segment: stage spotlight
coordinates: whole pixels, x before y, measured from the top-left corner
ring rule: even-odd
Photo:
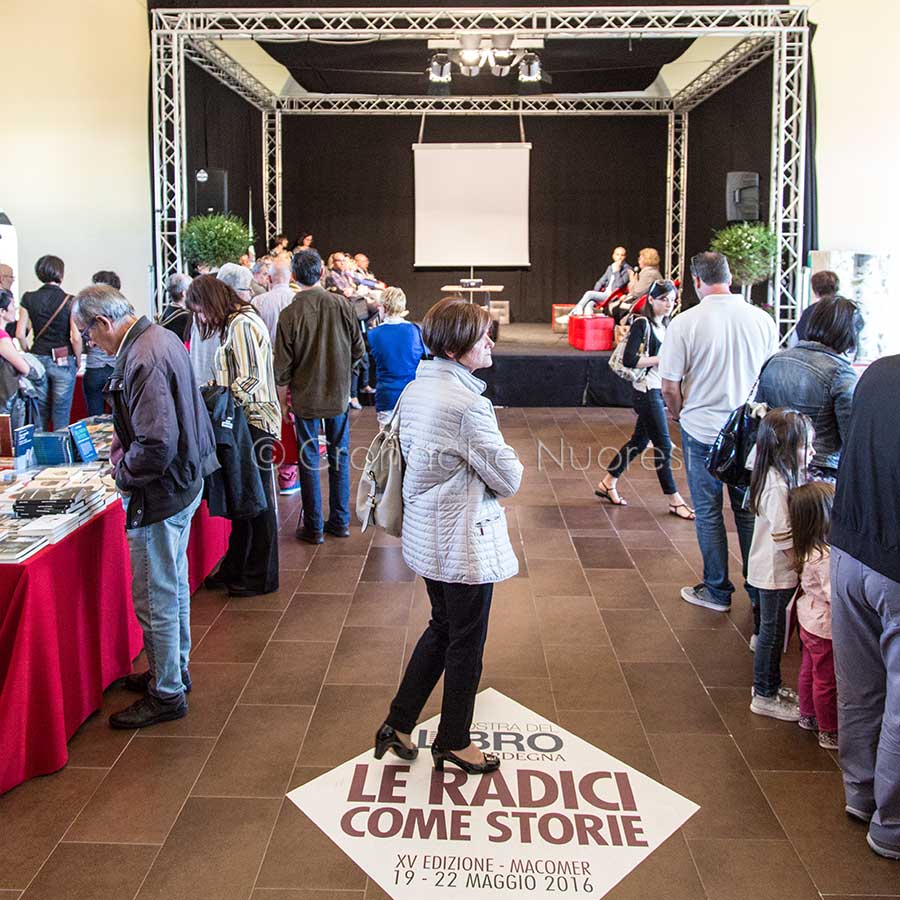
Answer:
[[[534,52],[527,52],[523,56],[519,64],[518,77],[519,82],[524,83],[538,83],[541,81],[542,73],[541,63],[539,57]]]
[[[491,45],[493,52],[493,56],[496,62],[501,63],[511,62],[514,56],[514,52],[512,48],[514,37],[512,34],[497,34],[491,36]]]
[[[451,63],[448,53],[435,53],[431,59],[428,72],[429,82],[439,84],[449,84],[451,80]]]

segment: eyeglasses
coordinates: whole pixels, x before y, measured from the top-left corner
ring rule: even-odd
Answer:
[[[96,322],[96,317],[91,319],[87,326],[83,329],[81,333],[81,337],[83,342],[88,343],[91,341],[90,332],[92,328]]]

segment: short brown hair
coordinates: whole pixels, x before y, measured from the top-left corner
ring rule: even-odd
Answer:
[[[814,294],[820,298],[837,294],[840,287],[840,283],[839,276],[835,272],[827,270],[821,270],[812,275],[810,283],[811,288]]]
[[[51,255],[44,255],[38,259],[35,265],[35,273],[37,277],[43,284],[52,283],[59,283],[63,280],[65,268],[63,260],[57,256]]]
[[[202,339],[208,339],[217,333],[224,339],[229,319],[238,310],[252,308],[230,286],[212,274],[197,276],[188,287],[185,297],[185,307],[193,312],[201,314],[196,320]]]
[[[488,311],[479,305],[467,301],[461,297],[451,296],[438,301],[427,311],[422,323],[422,336],[425,344],[436,357],[458,359],[469,351],[483,335],[489,326],[491,321]]]
[[[659,252],[654,248],[649,247],[641,249],[639,256],[644,256],[648,265],[658,267],[661,261]]]

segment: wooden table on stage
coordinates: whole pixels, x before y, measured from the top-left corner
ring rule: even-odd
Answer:
[[[490,293],[501,293],[504,289],[504,285],[484,285],[473,288],[465,288],[458,284],[456,285],[450,285],[442,286],[441,291],[448,293],[469,293],[469,302],[474,302],[474,296],[476,293],[485,295],[484,300],[488,302]]]

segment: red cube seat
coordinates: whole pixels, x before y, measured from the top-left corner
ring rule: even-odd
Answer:
[[[568,343],[574,348],[586,351],[608,351],[613,349],[615,320],[608,316],[570,316],[568,323]]]

